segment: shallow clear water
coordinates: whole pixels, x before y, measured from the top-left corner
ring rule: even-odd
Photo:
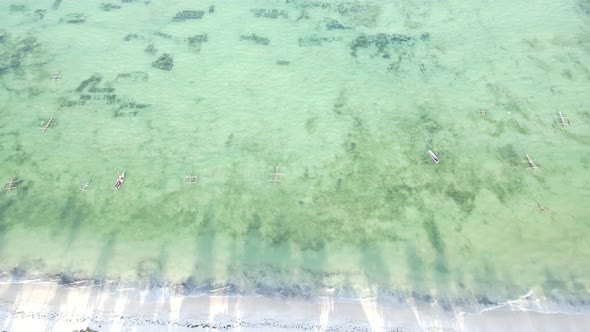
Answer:
[[[14,175],[20,180],[15,191],[0,194],[0,268],[7,279],[60,274],[64,282],[90,278],[138,282],[142,287],[184,283],[185,290],[232,285],[236,291],[322,295],[328,289],[343,297],[362,297],[380,294],[472,298],[508,298],[534,291],[553,300],[589,300],[590,212],[590,113],[588,109],[590,81],[590,4],[586,1],[485,2],[411,1],[332,2],[291,0],[286,2],[248,1],[185,2],[171,1],[94,3],[66,1],[41,5],[31,0],[2,5],[0,39],[0,177],[4,184]],[[120,191],[113,191],[113,183],[125,168],[127,177]],[[538,163],[538,172],[527,167],[525,153]],[[562,128],[557,119],[560,110],[572,124]],[[183,182],[192,170],[199,180],[193,186]],[[53,116],[54,125],[42,132],[39,124]],[[436,165],[427,155],[429,148],[442,160]],[[192,19],[177,14],[184,10],[198,11]],[[282,183],[270,182],[278,165]],[[89,180],[88,192],[79,190]],[[57,72],[61,80],[49,80]]]

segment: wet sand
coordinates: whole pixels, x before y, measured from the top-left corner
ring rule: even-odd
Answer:
[[[392,306],[379,304],[375,299],[343,302],[327,296],[314,301],[299,299],[271,298],[259,296],[224,296],[222,290],[198,297],[186,297],[169,295],[148,299],[147,291],[143,292],[127,289],[111,292],[94,287],[78,288],[59,286],[54,284],[29,282],[25,283],[5,283],[0,285],[0,329],[13,332],[24,331],[71,331],[88,327],[100,331],[191,331],[195,330],[218,331],[418,331],[524,331],[588,331],[590,317],[589,313],[545,313],[518,310],[516,306],[506,305],[493,310],[489,308],[480,312],[457,312],[441,310],[436,304],[420,305],[409,303]]]

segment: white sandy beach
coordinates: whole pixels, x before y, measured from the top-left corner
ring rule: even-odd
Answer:
[[[13,332],[24,331],[71,331],[89,328],[99,331],[219,331],[430,331],[590,331],[590,314],[548,314],[519,310],[514,306],[506,306],[500,310],[489,310],[479,314],[461,312],[457,309],[455,314],[439,310],[434,307],[418,309],[410,304],[401,306],[380,306],[373,300],[350,302],[338,302],[328,298],[318,299],[317,303],[301,300],[272,299],[260,296],[233,296],[213,295],[196,297],[162,296],[157,300],[147,300],[147,294],[128,289],[114,292],[103,291],[98,288],[69,288],[49,283],[5,283],[0,286],[0,330]]]

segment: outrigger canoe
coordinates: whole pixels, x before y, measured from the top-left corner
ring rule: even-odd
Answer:
[[[121,175],[120,175],[115,183],[114,188],[115,191],[119,190],[123,183],[124,182],[126,169],[125,169]]]
[[[438,157],[436,155],[432,150],[428,150],[428,153],[431,158],[435,163],[439,163],[440,161]]]

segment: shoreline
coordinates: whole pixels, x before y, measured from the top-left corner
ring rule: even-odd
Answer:
[[[158,297],[153,297],[153,290],[143,290],[128,288],[109,290],[104,287],[69,287],[48,282],[29,282],[0,282],[0,331],[42,330],[47,331],[70,331],[90,328],[99,331],[158,331],[165,328],[169,331],[310,331],[422,331],[435,328],[451,331],[583,331],[590,325],[590,311],[586,309],[576,313],[556,312],[551,305],[546,306],[551,312],[544,313],[527,308],[523,300],[540,305],[539,300],[529,293],[519,299],[502,304],[478,309],[454,307],[449,311],[438,305],[436,299],[432,304],[416,303],[412,300],[399,304],[385,303],[377,298],[350,301],[329,297],[316,297],[312,299],[271,297],[259,295],[226,295],[223,289],[197,296],[172,295],[163,291]]]

